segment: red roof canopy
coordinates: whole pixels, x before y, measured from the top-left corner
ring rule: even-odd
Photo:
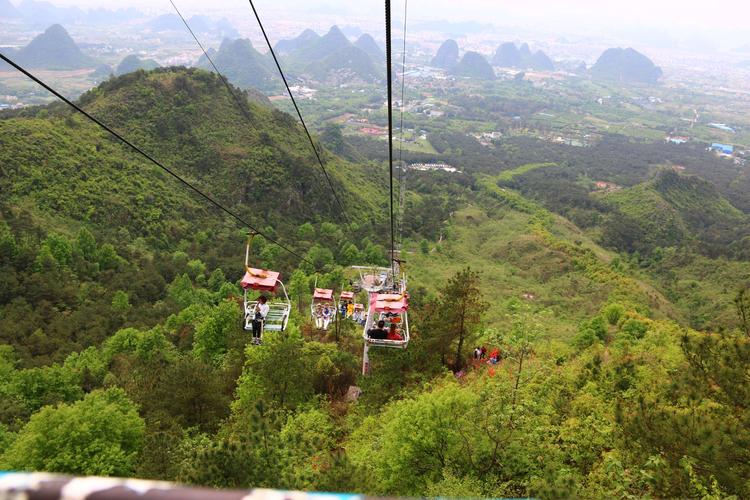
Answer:
[[[371,300],[371,307],[377,312],[403,313],[408,310],[408,294],[373,294]]]
[[[279,272],[250,268],[246,268],[246,272],[240,284],[245,290],[249,289],[272,292],[275,291],[276,285],[280,276]]]
[[[357,303],[359,304],[354,304],[355,311],[356,310],[364,310],[364,304],[361,304]]]
[[[353,300],[355,295],[354,292],[348,291],[342,291],[340,297],[341,299],[346,300]]]
[[[333,301],[333,289],[326,289],[316,288],[314,292],[313,299],[316,300],[329,301]]]

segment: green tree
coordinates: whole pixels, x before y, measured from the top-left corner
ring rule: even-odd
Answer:
[[[477,333],[483,315],[489,306],[482,298],[480,274],[467,267],[453,276],[440,291],[438,299],[430,307],[431,312],[428,329],[431,333],[431,342],[435,343],[438,351],[444,356],[453,350],[454,359],[451,367],[457,372],[464,367],[464,350]]]
[[[112,309],[116,314],[125,315],[130,311],[132,307],[129,301],[129,297],[126,291],[118,290],[114,295],[112,301]]]
[[[201,277],[205,276],[206,270],[206,265],[199,259],[192,259],[187,264],[187,270],[190,277],[195,280]]]
[[[87,261],[91,262],[95,261],[97,248],[96,240],[93,234],[86,227],[82,227],[78,232],[75,243],[75,248]]]
[[[115,475],[126,476],[132,473],[137,463],[138,454],[141,450],[145,428],[143,420],[139,416],[136,406],[127,398],[123,389],[95,390],[82,400],[72,404],[62,404],[56,407],[48,406],[34,414],[2,457],[3,464],[7,469],[44,471],[88,475]]]
[[[748,293],[750,288],[744,287],[738,291],[734,301],[741,327],[745,334],[750,338],[750,293]]]
[[[309,222],[301,225],[298,229],[297,233],[297,237],[301,240],[310,242],[314,240],[316,234],[314,226]]]
[[[0,259],[5,260],[9,260],[15,256],[17,251],[17,245],[16,240],[8,225],[5,221],[0,220]]]
[[[224,301],[210,310],[208,314],[200,320],[196,327],[194,335],[193,352],[196,357],[210,363],[220,364],[228,348],[230,335],[238,328],[240,316],[236,302]]]
[[[216,268],[211,274],[208,279],[207,284],[209,289],[214,292],[219,292],[222,286],[227,283],[226,278],[224,273],[221,268]]]
[[[101,245],[97,253],[97,260],[101,269],[104,270],[116,269],[124,261],[117,253],[115,248],[112,244],[106,243]]]
[[[426,239],[422,239],[420,243],[420,250],[423,255],[428,255],[430,250],[430,246],[428,241]]]

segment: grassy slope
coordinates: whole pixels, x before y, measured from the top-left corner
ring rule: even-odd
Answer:
[[[487,325],[503,329],[508,327],[506,314],[509,301],[528,302],[545,328],[550,339],[569,339],[581,321],[595,314],[608,301],[624,302],[649,311],[656,317],[681,317],[670,302],[648,283],[613,268],[610,264],[614,255],[600,247],[566,219],[552,214],[513,191],[497,187],[497,177],[486,177],[480,183],[482,190],[475,204],[453,214],[445,239],[425,255],[415,247],[407,248],[411,281],[432,288],[443,282],[456,271],[468,265],[482,271],[486,298],[491,305],[487,318]],[[534,299],[523,298],[526,293],[534,294]]]

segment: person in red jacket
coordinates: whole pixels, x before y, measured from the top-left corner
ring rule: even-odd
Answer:
[[[399,341],[403,340],[403,337],[398,333],[398,329],[396,325],[392,324],[388,332],[387,339],[390,340],[395,341]]]

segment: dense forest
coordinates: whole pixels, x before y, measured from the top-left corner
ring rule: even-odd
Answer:
[[[240,112],[217,76],[200,70],[164,68],[113,78],[79,99],[84,108],[308,260],[303,262],[262,238],[253,239],[252,264],[281,271],[294,304],[290,325],[283,333],[265,333],[263,346],[254,346],[241,326],[241,288],[246,228],[239,227],[97,128],[58,104],[0,115],[0,469],[160,478],[216,487],[264,487],[420,496],[571,498],[656,497],[744,498],[750,496],[750,274],[748,263],[750,199],[735,171],[708,155],[611,137],[585,150],[514,137],[483,149],[470,137],[437,136],[435,144],[463,173],[407,173],[403,223],[404,266],[410,278],[412,340],[407,351],[373,350],[370,376],[361,376],[361,327],[346,320],[329,333],[314,329],[307,308],[315,285],[341,289],[355,264],[387,265],[387,174],[377,142],[352,141],[329,129],[318,145],[348,214],[346,221],[330,194],[303,132],[292,117],[249,95]],[[497,351],[496,364],[472,358],[476,345]],[[616,190],[594,190],[597,180],[618,185]]]

